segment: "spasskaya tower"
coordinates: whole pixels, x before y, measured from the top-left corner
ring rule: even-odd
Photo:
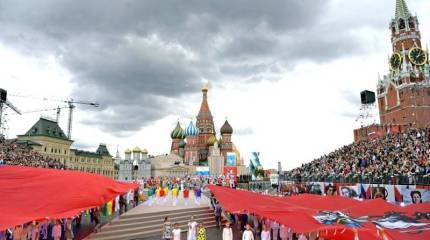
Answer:
[[[377,95],[381,126],[398,125],[405,128],[421,128],[430,126],[430,69],[428,47],[425,51],[422,46],[418,18],[410,13],[405,0],[396,0],[396,5],[395,16],[391,21],[389,26],[391,34],[392,53],[389,59],[389,73],[378,80]]]

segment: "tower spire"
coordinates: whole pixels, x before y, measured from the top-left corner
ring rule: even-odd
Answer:
[[[400,18],[407,19],[411,16],[412,16],[409,10],[405,1],[406,0],[396,0],[396,5],[395,18],[398,19]]]
[[[204,115],[206,114],[211,115],[210,112],[209,106],[207,101],[208,85],[209,84],[205,83],[202,88],[202,101],[200,109],[198,116]]]

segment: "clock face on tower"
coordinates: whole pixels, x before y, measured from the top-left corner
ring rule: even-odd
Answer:
[[[427,56],[425,52],[420,48],[414,47],[409,50],[409,54],[408,55],[409,59],[414,65],[421,66],[425,64],[427,60]]]
[[[399,53],[395,52],[395,54],[394,52],[390,59],[390,67],[392,71],[398,71],[400,68],[403,61],[403,59],[401,55]]]

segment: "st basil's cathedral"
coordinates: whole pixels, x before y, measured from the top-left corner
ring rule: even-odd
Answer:
[[[232,141],[233,128],[226,119],[220,130],[220,137],[218,138],[216,133],[212,114],[209,107],[208,100],[208,87],[206,83],[202,88],[202,100],[199,112],[198,111],[196,125],[192,120],[184,130],[178,122],[171,133],[172,144],[171,145],[171,153],[178,155],[183,159],[183,163],[187,165],[202,166],[206,166],[210,165],[209,160],[214,150],[219,148],[220,156],[220,160],[224,163],[221,165],[225,166],[227,157],[227,153],[233,153],[236,155],[236,159],[240,161],[240,155]]]

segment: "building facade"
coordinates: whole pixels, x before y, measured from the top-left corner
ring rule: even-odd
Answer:
[[[151,176],[151,164],[148,155],[148,151],[145,149],[141,150],[139,147],[135,147],[133,150],[127,149],[125,151],[125,158],[121,159],[118,150],[115,158],[118,165],[118,180],[126,181],[142,179],[143,178],[147,178]]]
[[[417,128],[430,127],[430,69],[428,49],[424,50],[422,47],[421,37],[418,18],[410,13],[405,0],[397,0],[395,15],[389,24],[391,35],[392,54],[389,60],[389,64],[390,72],[386,75],[379,79],[377,86],[377,98],[381,125],[396,125]]]
[[[171,133],[171,137],[172,141],[171,146],[171,154],[174,154],[180,157],[185,165],[196,166],[209,166],[211,175],[218,175],[222,174],[223,168],[225,166],[228,153],[236,154],[236,159],[240,159],[240,154],[232,141],[233,129],[229,122],[226,119],[220,130],[220,136],[218,140],[212,114],[209,107],[208,100],[208,86],[204,85],[202,88],[202,100],[195,125],[192,120],[184,130],[178,122]],[[237,164],[241,163],[237,160]]]
[[[97,150],[93,152],[76,149],[71,148],[73,141],[68,139],[56,121],[42,117],[23,135],[18,135],[17,143],[27,145],[32,147],[32,149],[43,155],[56,160],[64,164],[68,169],[75,170],[103,175],[113,178],[115,177],[114,161],[105,144],[100,144]]]

